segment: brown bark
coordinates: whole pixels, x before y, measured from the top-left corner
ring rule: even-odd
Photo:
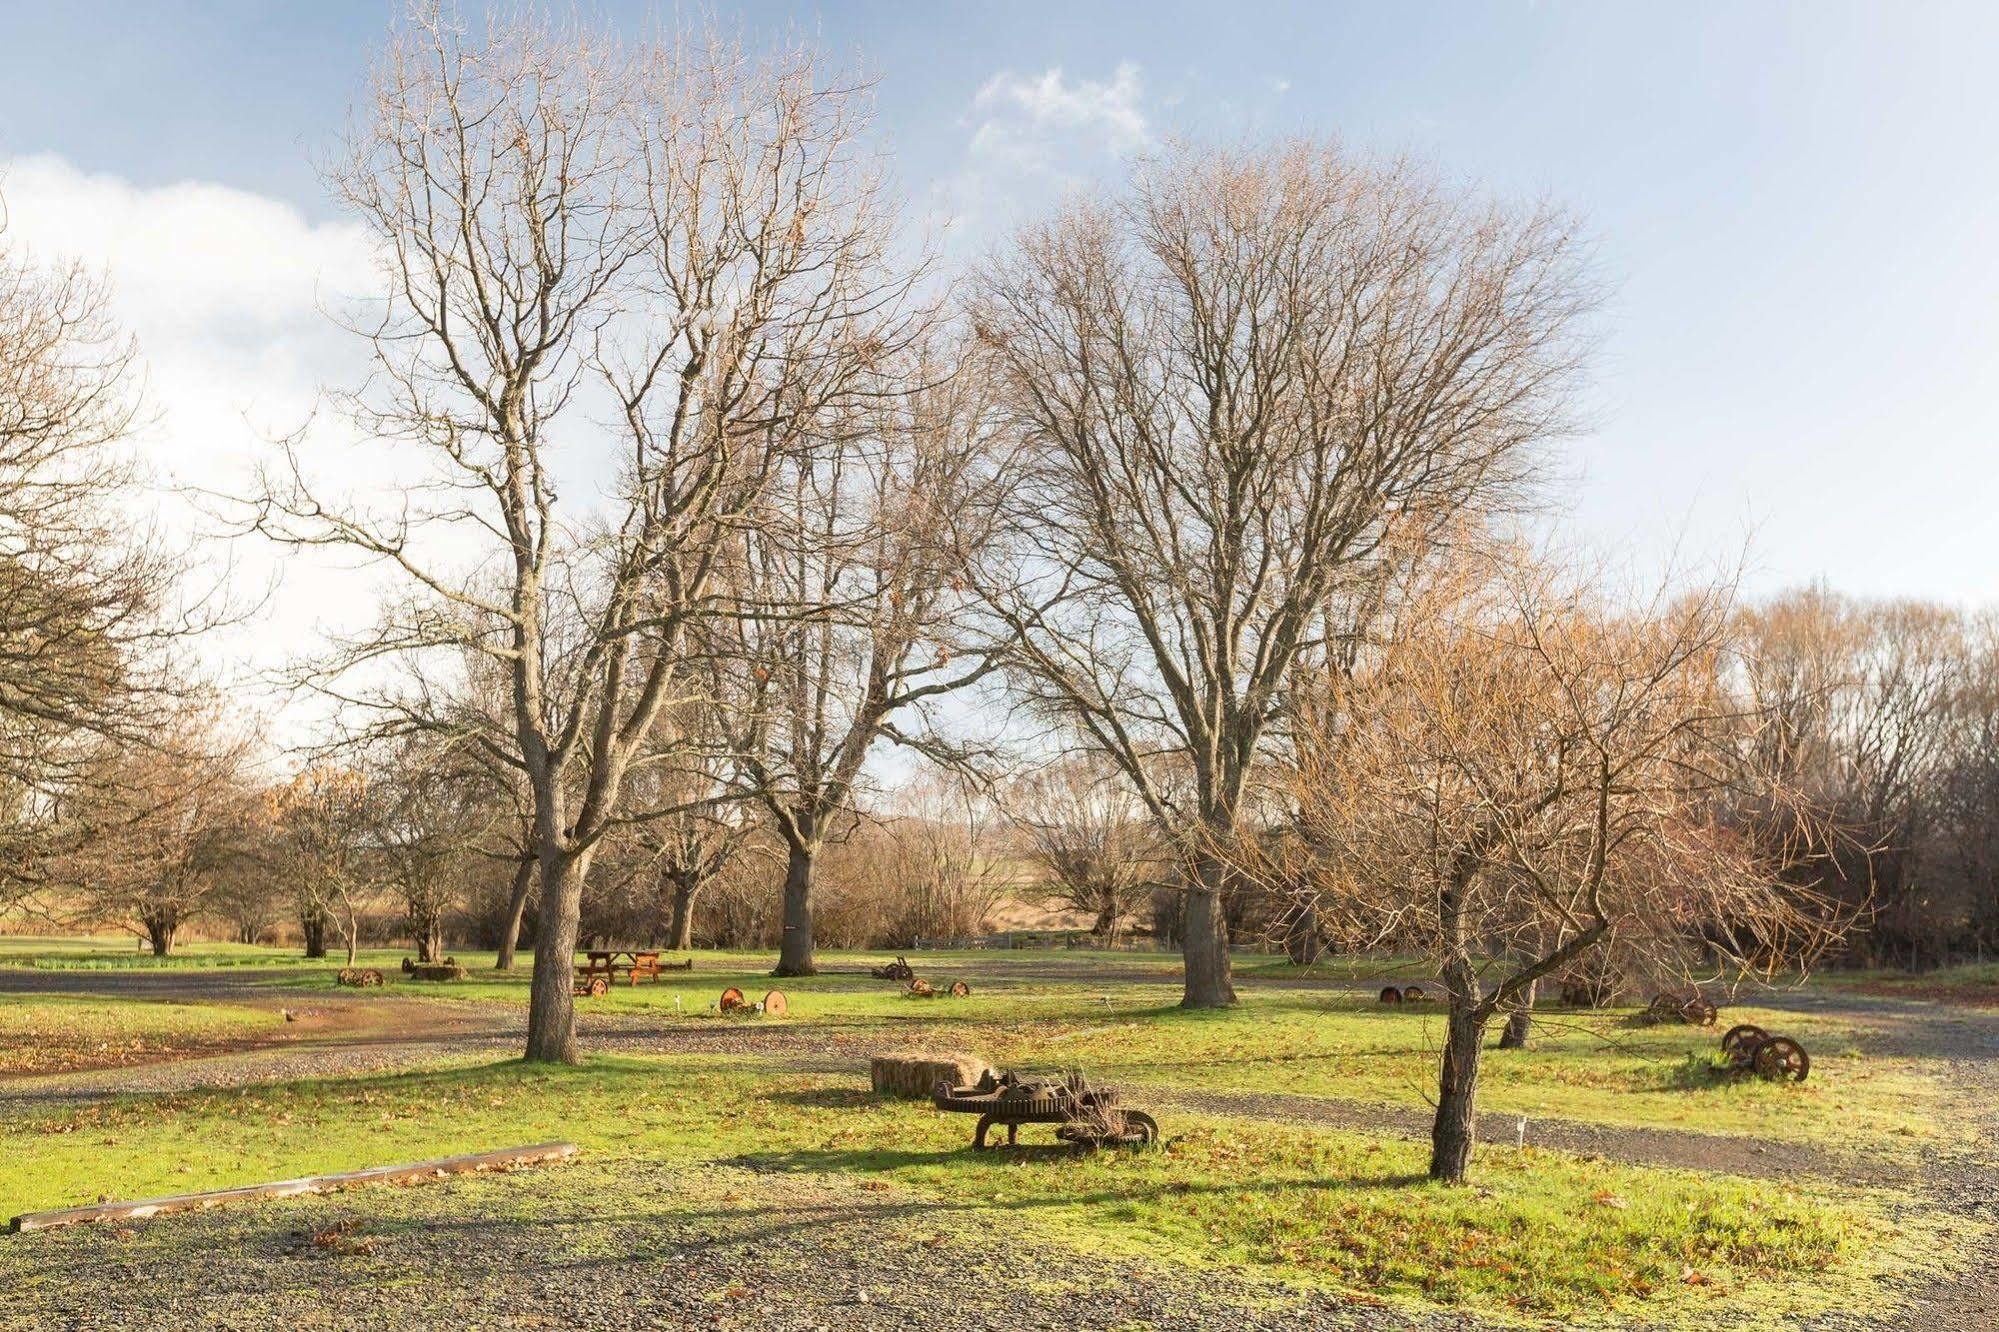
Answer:
[[[1430,1179],[1452,1183],[1464,1182],[1476,1140],[1476,1084],[1486,1019],[1482,1011],[1453,994],[1439,1084],[1439,1092],[1432,1132],[1432,1153],[1429,1168]]]
[[[669,929],[669,947],[677,951],[686,951],[693,947],[694,904],[698,891],[698,882],[691,873],[674,876]]]
[[[163,958],[171,955],[177,930],[177,922],[171,919],[153,918],[144,921],[148,940],[153,956]]]
[[[526,905],[534,884],[536,863],[532,857],[523,857],[517,865],[511,888],[508,913],[502,927],[500,941],[495,965],[497,970],[510,971],[514,969],[515,955]]]
[[[773,974],[780,977],[809,976],[816,972],[813,957],[813,921],[810,898],[816,857],[812,849],[794,844],[789,853],[784,889],[783,928],[779,962]]]
[[[310,911],[301,918],[301,927],[305,957],[309,959],[324,959],[327,955],[327,921],[323,911]]]
[[[573,1064],[580,1062],[574,1027],[573,985],[581,892],[592,853],[567,853],[546,844],[540,857],[541,903],[531,990],[525,1061]]]
[[[1533,1011],[1538,989],[1538,980],[1531,981],[1511,1005],[1506,1025],[1498,1042],[1498,1047],[1502,1049],[1526,1049],[1530,1039]]]
[[[1197,869],[1200,886],[1190,888],[1187,894],[1182,947],[1185,977],[1182,1008],[1229,1007],[1238,1001],[1232,982],[1232,967],[1221,884],[1226,870],[1214,857],[1204,857]]]

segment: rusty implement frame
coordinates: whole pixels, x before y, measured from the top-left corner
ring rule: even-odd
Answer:
[[[995,1075],[989,1070],[976,1085],[954,1087],[940,1082],[932,1096],[933,1105],[941,1111],[979,1114],[972,1146],[976,1151],[999,1145],[988,1141],[991,1129],[1005,1127],[1007,1146],[1017,1145],[1018,1131],[1023,1124],[1055,1125],[1057,1138],[1082,1150],[1111,1146],[1146,1146],[1158,1142],[1159,1125],[1147,1112],[1122,1106],[1115,1087],[1091,1087],[1082,1075],[1073,1073],[1059,1081],[1026,1078],[1014,1072]]]
[[[915,972],[904,956],[898,955],[893,962],[872,968],[869,975],[874,979],[896,981],[906,983],[915,979]]]

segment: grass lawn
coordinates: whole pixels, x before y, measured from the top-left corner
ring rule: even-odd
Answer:
[[[275,1013],[224,1005],[163,1003],[82,996],[0,997],[0,1074],[48,1073],[76,1067],[138,1062],[176,1053],[187,1053],[229,1046],[268,1033],[281,1021]]]
[[[566,1136],[585,1148],[583,1164],[480,1184],[489,1215],[548,1207],[550,1190],[597,1198],[625,1159],[857,1180],[862,1188],[903,1191],[934,1204],[939,1225],[997,1228],[1054,1246],[1234,1267],[1260,1276],[1418,1302],[1544,1317],[1611,1311],[1654,1317],[1726,1310],[1741,1298],[1763,1313],[1839,1306],[1854,1309],[1867,1282],[1937,1250],[1937,1237],[1890,1225],[1866,1200],[1836,1192],[1589,1162],[1551,1152],[1487,1149],[1478,1162],[1476,1188],[1448,1189],[1423,1181],[1420,1143],[1203,1116],[1175,1116],[1165,1148],[1072,1161],[1050,1150],[970,1154],[970,1119],[871,1097],[848,1076],[779,1073],[703,1057],[597,1057],[578,1069],[533,1070],[515,1063],[112,1102],[0,1125],[0,1213],[113,1197],[147,1196]]]
[[[1829,989],[1854,991],[1874,995],[1930,1001],[1986,1009],[1999,1008],[1999,961],[1955,966],[1919,973],[1875,970],[1831,971],[1818,974],[1813,982]]]
[[[792,1002],[785,1028],[819,1029],[852,1042],[922,1044],[970,1050],[1005,1066],[1076,1067],[1105,1080],[1222,1092],[1282,1093],[1421,1109],[1433,1094],[1443,1023],[1440,1005],[1393,1009],[1373,1002],[1372,981],[1421,976],[1413,962],[1339,957],[1302,971],[1274,958],[1245,956],[1238,970],[1242,1004],[1232,1011],[1182,1012],[1178,957],[1167,953],[1056,951],[915,953],[911,963],[934,982],[967,977],[975,990],[969,999],[911,1000],[896,985],[853,973],[883,955],[827,953],[822,975],[774,982],[767,953],[699,951],[694,972],[577,1001],[582,1014],[644,1015],[675,1022],[721,1021],[713,1006],[724,987],[737,986],[754,999],[778,985]],[[1719,1134],[1748,1134],[1901,1158],[1929,1145],[1960,1145],[1973,1130],[1952,1112],[1948,1062],[1888,1052],[1880,1029],[1866,1020],[1760,1008],[1751,1003],[1724,1009],[1717,1030],[1637,1025],[1630,1010],[1548,1013],[1529,1052],[1490,1052],[1481,1071],[1481,1105],[1504,1113]],[[1814,1066],[1806,1084],[1776,1085],[1721,1076],[1716,1065],[1719,1030],[1746,1020],[1796,1037],[1809,1048]],[[463,983],[408,982],[399,973],[400,950],[367,950],[358,959],[389,977],[384,989],[343,992],[364,997],[412,997],[525,1006],[529,958],[512,974],[479,968]],[[293,950],[196,943],[168,966],[270,966],[272,987],[326,986],[343,958],[306,962]],[[0,964],[64,969],[157,964],[92,940],[0,939]],[[460,949],[461,962],[490,961]]]
[[[1001,1064],[1080,1068],[1104,1079],[1216,1091],[1273,1092],[1418,1108],[1433,1094],[1443,1028],[1442,1007],[1385,1008],[1366,995],[1242,979],[1242,1003],[1234,1010],[1191,1012],[1178,1008],[1179,981],[1159,960],[1119,959],[1102,977],[991,976],[992,955],[928,956],[915,961],[923,975],[948,980],[955,969],[976,979],[970,999],[909,1000],[894,985],[843,974],[773,982],[766,958],[700,955],[697,973],[577,1001],[582,1013],[649,1014],[675,1021],[719,1020],[712,1007],[724,986],[737,986],[753,998],[778,985],[791,1001],[787,1024],[970,1050]],[[1631,1010],[1547,1014],[1529,1052],[1493,1052],[1483,1063],[1484,1108],[1516,1114],[1713,1133],[1746,1133],[1898,1156],[1925,1143],[1960,1141],[1967,1128],[1948,1112],[1950,1070],[1944,1061],[1892,1055],[1876,1048],[1880,1032],[1866,1021],[1742,1006],[1725,1009],[1718,1029],[1638,1025]],[[1723,1077],[1717,1064],[1720,1029],[1750,1021],[1801,1039],[1813,1053],[1812,1077],[1800,1086]],[[480,971],[464,983],[436,987],[393,980],[385,992],[524,1005],[527,978]]]

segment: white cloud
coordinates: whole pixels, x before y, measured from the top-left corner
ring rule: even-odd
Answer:
[[[0,164],[7,247],[38,262],[77,259],[108,277],[116,317],[139,341],[147,423],[134,443],[162,488],[157,507],[161,523],[191,536],[203,523],[195,508],[165,492],[175,486],[241,493],[254,459],[268,454],[267,438],[299,429],[312,417],[323,382],[354,382],[363,367],[360,341],[339,330],[323,311],[375,285],[368,247],[360,228],[344,223],[313,223],[288,203],[207,182],[141,186],[114,176],[88,173],[55,156],[32,156]],[[208,550],[240,598],[255,599],[272,583],[277,589],[253,622],[221,633],[204,654],[241,682],[316,648],[322,628],[363,625],[373,614],[373,579],[341,570],[332,559],[288,555],[254,539]]]
[[[1142,87],[1137,65],[1123,61],[1107,83],[1084,79],[1070,83],[1060,68],[1050,68],[1034,78],[1003,70],[988,80],[974,96],[973,107],[990,115],[973,139],[973,152],[993,136],[1044,137],[1066,134],[1095,140],[1112,152],[1124,152],[1144,146],[1149,140],[1148,123],[1140,107]],[[1008,111],[1025,115],[1025,127],[1009,122]]]
[[[1143,150],[1153,142],[1139,66],[1128,61],[1117,64],[1109,79],[1071,78],[1057,66],[1033,75],[1005,69],[991,76],[974,92],[964,124],[969,131],[963,168],[939,181],[933,191],[933,215],[945,224],[958,244],[975,244],[1011,218],[1101,174],[1127,154]]]

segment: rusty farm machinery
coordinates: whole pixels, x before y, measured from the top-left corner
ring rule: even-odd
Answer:
[[[987,1139],[992,1128],[1005,1127],[1007,1146],[1017,1145],[1018,1128],[1029,1123],[1055,1125],[1057,1139],[1083,1150],[1112,1146],[1145,1146],[1158,1142],[1158,1123],[1144,1111],[1122,1106],[1116,1087],[1092,1087],[1080,1073],[1071,1073],[1059,1080],[1024,1077],[1012,1071],[995,1075],[989,1069],[976,1084],[955,1086],[940,1081],[932,1096],[933,1105],[941,1111],[979,1115],[972,1146],[977,1150],[993,1146]]]

